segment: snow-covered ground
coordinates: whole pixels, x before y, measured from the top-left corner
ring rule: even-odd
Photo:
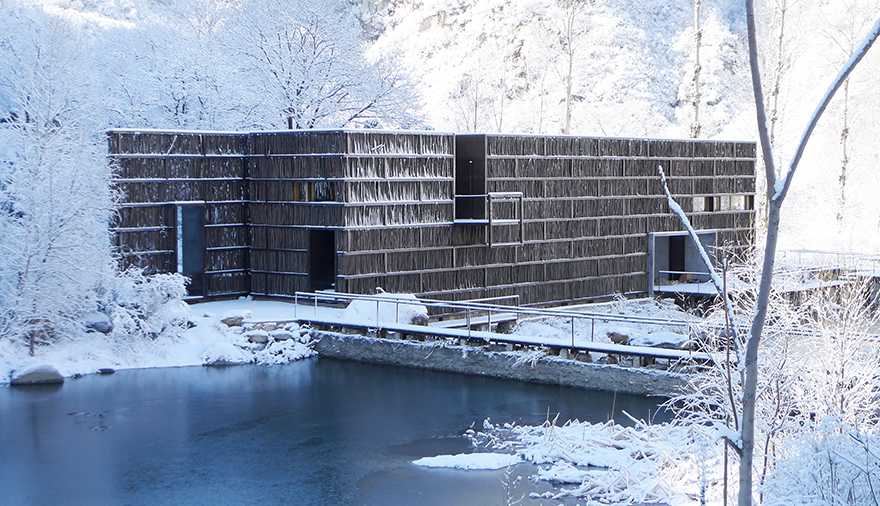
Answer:
[[[555,490],[532,497],[557,501],[565,497],[588,498],[596,504],[628,504],[657,503],[679,506],[700,504],[699,499],[701,485],[708,489],[710,502],[715,505],[717,476],[706,476],[705,468],[718,469],[711,460],[717,457],[697,450],[703,444],[698,431],[671,424],[650,424],[633,420],[634,426],[626,427],[613,422],[599,423],[582,422],[574,420],[559,426],[552,420],[536,426],[505,424],[493,425],[487,421],[479,431],[469,430],[467,434],[478,448],[499,453],[489,453],[499,462],[504,462],[505,451],[509,465],[524,461],[538,466],[533,479],[550,482]],[[437,456],[436,460],[443,461],[453,456]]]
[[[64,376],[95,373],[100,368],[122,369],[203,365],[208,362],[231,363],[253,362],[270,363],[284,362],[314,354],[295,330],[291,333],[298,338],[279,341],[272,340],[263,351],[248,341],[243,329],[224,325],[220,320],[231,315],[247,315],[244,323],[293,319],[294,308],[292,303],[242,298],[235,300],[205,302],[189,306],[190,320],[195,325],[178,336],[161,335],[156,339],[122,339],[117,336],[93,332],[62,340],[47,346],[38,346],[34,357],[30,357],[26,348],[0,339],[0,384],[8,382],[12,371],[38,364],[53,365]],[[319,314],[325,317],[336,316],[340,309],[318,307]],[[312,306],[299,305],[295,310],[310,313],[315,310]]]
[[[24,347],[0,339],[0,382],[7,383],[13,371],[40,364],[52,365],[64,376],[93,373],[102,368],[120,369],[256,362],[263,363],[283,363],[313,354],[295,324],[278,327],[281,332],[291,331],[296,339],[275,339],[271,334],[275,329],[252,328],[262,322],[290,321],[298,317],[313,317],[327,320],[369,322],[376,321],[376,303],[371,300],[355,301],[345,309],[286,302],[241,298],[233,300],[215,301],[188,306],[189,318],[193,325],[178,336],[161,335],[155,339],[127,339],[95,332],[86,333],[74,339],[63,339],[48,346],[38,346],[35,357],[30,357]],[[688,340],[687,329],[670,325],[580,319],[575,321],[575,343],[610,343],[609,333],[625,334],[630,345],[680,347]],[[586,312],[674,320],[696,320],[670,302],[639,300],[590,305],[568,308]],[[571,342],[571,322],[568,317],[521,320],[512,333],[539,344]],[[402,303],[379,302],[379,320],[387,323],[397,321],[408,324],[427,317],[426,308],[417,302],[414,296],[405,294],[379,294],[384,298],[401,299]],[[244,327],[226,325],[220,321],[231,315],[244,316]]]

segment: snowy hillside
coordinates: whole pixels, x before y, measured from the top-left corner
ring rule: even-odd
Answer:
[[[94,125],[224,129],[339,127],[424,127],[445,130],[562,133],[593,135],[757,139],[747,63],[743,6],[739,0],[451,0],[296,0],[296,9],[276,0],[184,0],[176,2],[116,0],[44,0],[34,3],[11,0],[2,4],[0,27],[8,47],[22,44],[28,33],[38,33],[32,44],[53,48],[56,59],[76,58],[79,68],[90,68],[91,90],[76,89],[78,102],[99,104],[89,110]],[[808,148],[784,215],[782,246],[875,252],[880,248],[880,200],[873,198],[878,189],[877,108],[880,102],[876,80],[880,56],[872,52],[831,104]],[[803,1],[759,0],[759,42],[772,134],[783,166],[820,94],[880,9],[879,0]],[[17,17],[22,9],[51,29],[32,30]],[[16,109],[15,99],[0,89],[4,109]]]

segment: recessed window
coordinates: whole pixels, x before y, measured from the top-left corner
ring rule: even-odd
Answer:
[[[730,198],[730,205],[732,210],[746,210],[746,195],[731,195]]]
[[[715,210],[717,206],[716,205],[716,197],[708,196],[703,197],[704,203],[704,211],[710,212]]]

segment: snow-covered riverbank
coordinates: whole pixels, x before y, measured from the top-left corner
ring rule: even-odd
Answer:
[[[13,371],[39,364],[50,364],[66,377],[82,374],[92,374],[102,368],[121,369],[163,367],[195,366],[210,363],[284,362],[315,354],[306,344],[297,329],[289,329],[295,338],[282,342],[250,343],[244,333],[245,329],[226,326],[220,321],[228,316],[245,315],[244,323],[293,319],[293,305],[289,303],[242,298],[235,300],[207,302],[188,306],[189,320],[193,325],[177,336],[161,335],[154,339],[126,339],[97,332],[85,333],[75,338],[62,339],[50,345],[37,347],[34,357],[29,356],[27,348],[0,339],[0,384],[7,383]],[[318,308],[323,312],[334,315],[338,310],[330,308]],[[303,306],[303,310],[314,310]]]

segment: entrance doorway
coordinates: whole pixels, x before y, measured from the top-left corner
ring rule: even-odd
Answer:
[[[176,246],[177,272],[189,278],[190,282],[187,288],[189,296],[204,296],[206,288],[204,278],[205,250],[206,243],[205,236],[205,207],[203,203],[183,203],[176,205]]]
[[[648,292],[651,296],[656,292],[683,293],[701,293],[711,290],[714,294],[714,288],[709,284],[710,275],[692,238],[684,230],[674,232],[649,233],[648,254]],[[699,230],[697,235],[711,262],[715,262],[714,256],[717,239],[717,230]]]
[[[310,290],[313,291],[335,289],[336,265],[335,231],[331,230],[321,230],[313,229],[309,231],[309,274]]]

